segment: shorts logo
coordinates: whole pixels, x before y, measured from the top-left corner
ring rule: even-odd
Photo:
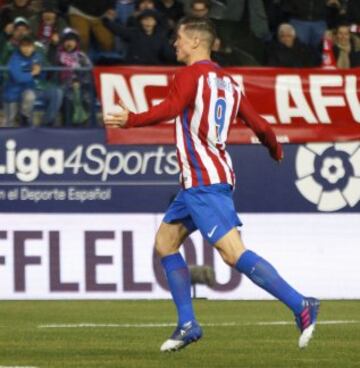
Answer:
[[[215,225],[210,232],[207,233],[208,237],[211,238],[214,234],[218,226],[219,225]]]
[[[308,144],[300,147],[297,153],[296,160],[296,171],[298,179],[295,183],[298,190],[307,200],[316,205],[318,210],[324,212],[330,212],[339,210],[347,206],[354,207],[360,200],[360,144],[357,142],[346,142],[348,143],[324,144]]]

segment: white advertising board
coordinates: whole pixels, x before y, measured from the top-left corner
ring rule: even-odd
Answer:
[[[153,243],[157,228],[163,217],[159,214],[0,214],[0,299],[139,299],[170,298],[163,272],[153,252]],[[242,231],[244,241],[247,246],[270,261],[286,279],[302,293],[323,298],[360,298],[360,273],[358,265],[360,258],[360,214],[342,214],[242,214],[241,218],[244,224]],[[272,299],[269,295],[223,263],[212,247],[204,242],[197,231],[188,240],[182,250],[190,264],[207,264],[215,268],[216,284],[213,289],[201,285],[197,286],[197,296],[213,299]]]

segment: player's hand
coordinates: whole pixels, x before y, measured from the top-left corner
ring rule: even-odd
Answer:
[[[112,112],[107,114],[104,118],[104,122],[105,126],[110,127],[112,127],[125,128],[129,117],[130,110],[121,102],[119,102],[119,106],[121,110],[117,112]]]

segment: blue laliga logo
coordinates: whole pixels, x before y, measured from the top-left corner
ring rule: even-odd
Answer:
[[[307,200],[316,205],[319,211],[326,212],[337,211],[347,206],[354,207],[360,200],[360,143],[356,142],[346,142],[348,143],[324,144],[309,144],[299,147],[296,158],[296,172],[298,178],[295,183],[298,190]]]

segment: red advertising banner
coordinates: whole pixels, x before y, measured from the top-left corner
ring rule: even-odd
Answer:
[[[287,143],[326,142],[360,140],[360,69],[337,70],[315,69],[251,68],[227,68],[230,73],[243,89],[256,110],[272,125],[280,142]],[[132,67],[99,67],[94,69],[97,90],[102,106],[103,112],[114,112],[120,99],[134,112],[146,111],[151,106],[160,102],[166,96],[171,79],[177,68],[173,67]],[[173,120],[150,127],[127,129],[108,129],[107,133],[109,143],[130,144],[165,144],[174,143],[174,131]],[[229,143],[235,144],[244,143],[257,143],[257,137],[238,119],[233,124],[229,137]]]

